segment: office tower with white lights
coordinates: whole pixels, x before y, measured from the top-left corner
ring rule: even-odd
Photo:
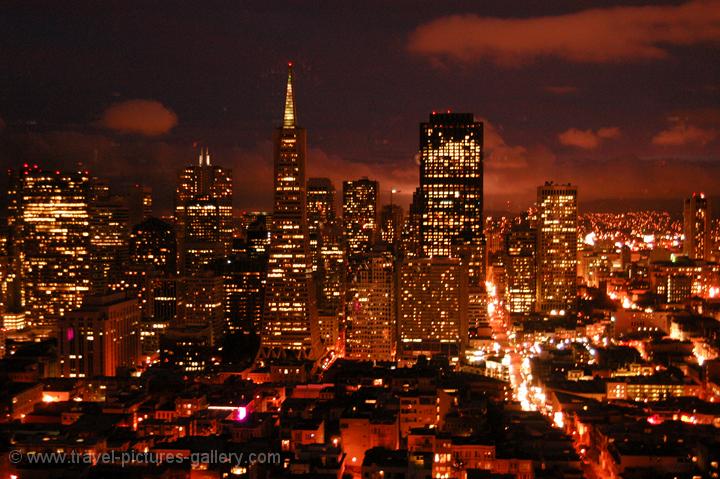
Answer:
[[[505,302],[510,313],[532,313],[535,309],[537,280],[536,282],[536,263],[537,233],[535,229],[531,228],[528,221],[525,219],[520,223],[513,224],[505,239],[505,254],[507,283],[505,291]]]
[[[58,318],[81,306],[83,298],[89,292],[91,283],[91,243],[89,221],[89,177],[87,172],[70,173],[58,171],[45,171],[35,166],[26,165],[12,177],[8,194],[9,226],[13,234],[14,248],[12,263],[17,270],[21,286],[19,306],[27,312],[30,325],[54,330]]]
[[[232,170],[212,164],[208,148],[200,152],[197,164],[185,168],[179,175],[175,199],[175,218],[178,241],[178,267],[183,274],[195,274],[214,258],[227,256],[231,252],[233,234],[232,201]]]
[[[482,244],[483,228],[483,124],[475,120],[472,114],[458,113],[432,113],[428,121],[420,125],[420,196],[422,207],[421,236],[422,250],[424,257],[454,257],[459,246],[478,246]]]
[[[365,178],[361,179],[343,182],[343,220],[347,254],[349,260],[353,261],[370,252],[377,232],[379,182]]]
[[[467,342],[468,334],[468,274],[467,265],[457,258],[420,258],[404,260],[400,266],[398,278],[398,339],[399,353],[406,357],[414,357],[422,354],[428,356],[439,353],[456,356],[462,352]]]
[[[559,314],[575,308],[577,300],[577,268],[578,220],[577,187],[569,184],[557,184],[553,182],[548,182],[537,188],[537,268],[536,307],[538,311],[553,314]]]
[[[289,64],[284,113],[282,126],[276,130],[274,137],[274,204],[263,317],[260,357],[269,358],[291,357],[301,359],[316,359],[322,354],[319,333],[316,300],[312,278],[312,264],[308,235],[305,170],[306,166],[306,130],[297,126],[293,81],[292,64]]]
[[[345,332],[345,356],[352,359],[376,361],[390,361],[394,359],[395,353],[396,313],[395,302],[394,259],[390,252],[379,252],[371,254],[353,273],[353,279],[350,286],[352,297],[348,309],[347,328]]]

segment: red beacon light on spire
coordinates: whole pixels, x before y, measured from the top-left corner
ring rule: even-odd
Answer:
[[[288,61],[287,64],[289,68],[293,67],[294,64],[293,61]]]

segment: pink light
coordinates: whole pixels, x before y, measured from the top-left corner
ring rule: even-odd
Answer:
[[[247,415],[247,408],[242,406],[239,406],[235,411],[233,415],[233,420],[236,421],[243,421],[246,419]]]
[[[72,341],[74,338],[74,330],[72,327],[68,327],[66,331],[66,337],[67,341]]]

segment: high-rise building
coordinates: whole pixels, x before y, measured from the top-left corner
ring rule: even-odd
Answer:
[[[390,361],[394,359],[395,351],[396,316],[394,278],[394,259],[390,252],[373,253],[355,270],[350,288],[353,296],[349,306],[347,326],[345,333],[345,357],[363,360]]]
[[[88,296],[82,307],[69,313],[58,320],[58,340],[60,368],[62,377],[80,377],[115,376],[119,368],[134,368],[140,363],[140,348],[138,324],[140,319],[140,311],[136,299],[128,299],[122,292],[106,295]]]
[[[325,178],[310,178],[307,182],[307,208],[309,243],[312,256],[313,267],[313,271],[317,272],[319,268],[323,246],[331,242],[332,229],[335,222],[335,187],[329,179]]]
[[[224,292],[224,310],[226,331],[230,333],[239,333],[252,331],[259,332],[262,319],[262,309],[265,290],[267,258],[242,253],[234,255],[226,259],[218,260],[214,265],[215,273],[223,278]]]
[[[423,255],[427,257],[454,257],[458,246],[478,247],[482,243],[483,229],[483,124],[475,120],[472,114],[443,113],[432,113],[427,123],[422,123],[420,127],[420,196],[422,204],[422,218],[420,229]]]
[[[421,354],[430,355],[436,353],[442,353],[457,356],[463,350],[468,338],[468,278],[467,265],[457,258],[423,258],[404,260],[400,266],[398,288],[398,341],[399,353],[408,358]]]
[[[194,275],[180,278],[179,283],[177,310],[177,323],[180,327],[195,328],[201,328],[210,334],[209,342],[210,346],[220,346],[224,332],[224,299],[223,278],[210,271],[204,271]]]
[[[152,216],[152,190],[149,186],[145,186],[140,184],[134,184],[129,188],[128,195],[129,219],[131,226],[141,223]]]
[[[271,233],[269,229],[269,225],[272,221],[270,216],[266,214],[258,214],[252,222],[248,226],[245,233],[246,239],[246,244],[245,251],[251,256],[261,256],[267,258],[269,252]]]
[[[197,270],[197,262],[204,262],[208,253],[214,257],[221,257],[230,253],[232,247],[233,229],[232,204],[232,170],[211,164],[210,152],[206,149],[199,154],[198,164],[186,167],[179,176],[175,200],[175,219],[178,237],[178,266],[183,273],[189,265],[191,274]],[[189,247],[191,260],[184,258]],[[204,247],[198,244],[207,243]]]
[[[379,186],[378,182],[367,178],[343,182],[343,218],[346,246],[348,259],[352,261],[371,251],[377,230],[378,202]]]
[[[684,205],[684,254],[693,259],[706,260],[710,260],[710,253],[712,248],[711,241],[710,215],[709,202],[703,193],[693,193],[693,195],[685,200]]]
[[[399,244],[403,223],[403,209],[398,205],[391,204],[383,206],[381,211],[380,218],[381,237],[384,242],[394,247]]]
[[[89,230],[89,179],[87,172],[69,173],[57,171],[45,171],[35,166],[25,165],[11,180],[9,191],[9,225],[12,231],[14,252],[13,265],[18,269],[21,286],[20,305],[28,313],[31,326],[49,327],[54,331],[57,318],[81,306],[83,298],[89,291],[91,280],[91,246]]]
[[[403,225],[401,233],[400,252],[401,257],[406,258],[415,258],[421,256],[420,231],[420,225],[422,221],[422,201],[420,188],[417,188],[413,193],[408,215]]]
[[[292,64],[289,65],[284,114],[282,126],[276,130],[274,137],[274,209],[272,223],[261,340],[261,357],[279,357],[288,356],[314,359],[321,355],[316,299],[312,277],[312,265],[308,236],[305,169],[306,165],[306,130],[297,126],[293,82]]]
[[[336,194],[335,188],[331,181],[327,178],[309,178],[307,182],[307,205],[308,229],[311,236],[319,231],[324,224],[334,221],[336,216],[335,198]]]
[[[505,301],[510,313],[530,313],[535,310],[536,292],[536,261],[537,233],[525,219],[522,223],[513,224],[505,239],[505,247],[507,282],[505,293]]]
[[[226,257],[228,253],[225,252],[226,243],[220,227],[222,220],[222,211],[216,200],[201,198],[196,198],[185,203],[181,248],[183,263],[179,265],[183,275],[194,275],[207,268],[213,260]]]
[[[151,355],[157,352],[159,347],[158,341],[160,333],[169,326],[170,322],[175,319],[176,301],[175,287],[176,261],[176,235],[172,225],[154,217],[151,217],[133,227],[129,243],[129,263],[126,276],[129,289],[137,295],[141,311],[141,344],[143,354]],[[167,284],[172,285],[169,291]]]
[[[176,237],[174,229],[171,225],[157,218],[151,217],[133,227],[130,237],[129,245],[131,269],[151,271],[166,275],[173,275],[176,271]]]
[[[120,290],[126,288],[124,283],[128,256],[128,242],[130,230],[128,207],[126,198],[110,194],[109,190],[102,191],[99,195],[93,195],[90,201],[89,215],[92,271],[92,289],[95,294],[102,294],[114,290]]]
[[[578,222],[577,187],[569,184],[559,184],[547,182],[538,188],[537,239],[537,268],[536,307],[540,312],[559,313],[574,309],[577,301],[577,268]]]

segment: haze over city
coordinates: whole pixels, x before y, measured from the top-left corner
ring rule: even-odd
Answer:
[[[157,204],[169,212],[172,187],[165,176],[194,158],[193,143],[211,145],[216,158],[236,172],[235,205],[241,209],[268,209],[271,205],[271,145],[267,131],[278,117],[285,62],[294,60],[298,74],[300,123],[309,130],[309,176],[330,176],[337,182],[347,170],[379,179],[385,192],[396,187],[399,200],[407,205],[416,182],[417,124],[431,111],[470,111],[486,122],[486,201],[488,209],[520,211],[532,202],[534,185],[550,177],[579,184],[589,208],[596,199],[672,199],[677,206],[688,190],[718,191],[719,64],[716,60],[718,9],[714,1],[671,2],[561,1],[550,4],[496,1],[402,2],[325,3],[285,2],[214,2],[211,8],[160,2],[149,9],[139,2],[73,2],[72,10],[48,1],[6,3],[0,25],[2,75],[0,79],[1,165],[13,167],[18,157],[59,167],[81,162],[117,182],[144,180],[159,192]]]

